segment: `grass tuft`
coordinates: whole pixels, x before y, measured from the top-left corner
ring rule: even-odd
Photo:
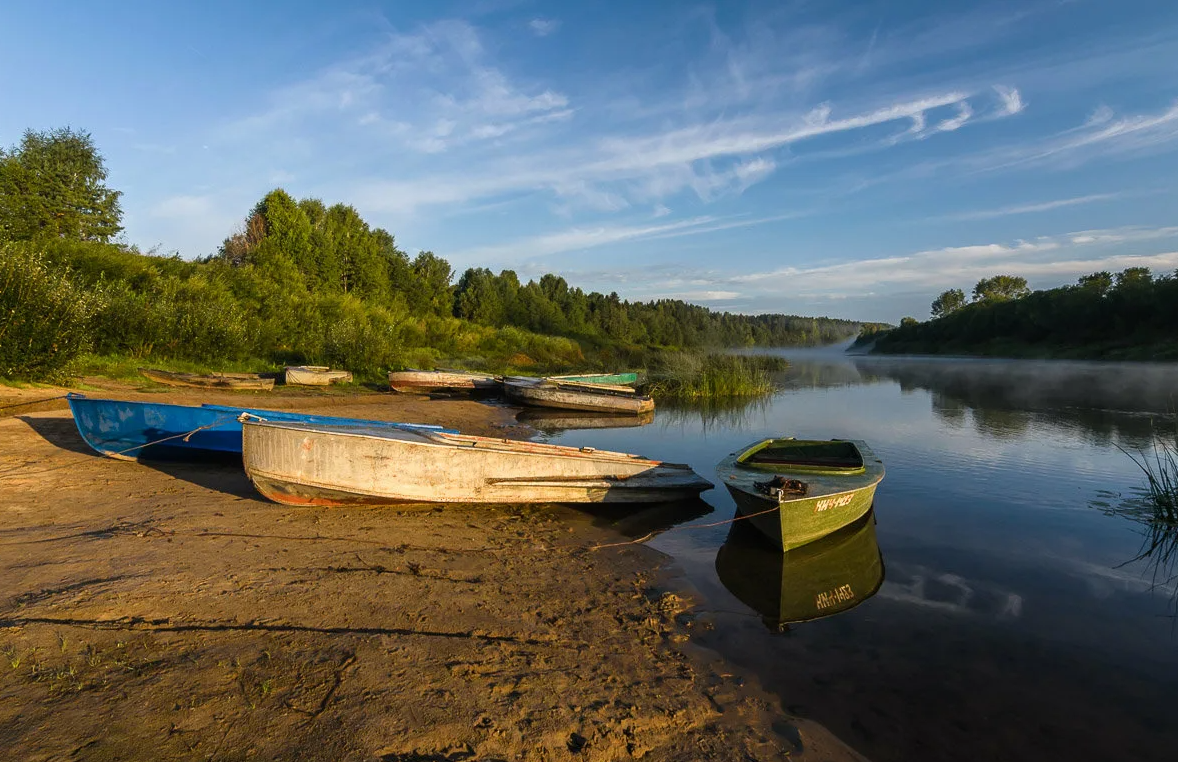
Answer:
[[[788,368],[788,363],[782,358],[767,356],[749,356],[697,351],[659,352],[652,358],[647,374],[646,392],[657,399],[682,400],[700,400],[763,396],[771,393],[776,389],[771,374]]]

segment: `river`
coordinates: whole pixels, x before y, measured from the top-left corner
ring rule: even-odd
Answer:
[[[735,505],[724,488],[704,493],[705,505],[685,509],[682,523],[648,541],[673,559],[698,593],[694,639],[755,675],[788,712],[821,722],[854,748],[874,760],[1174,759],[1178,745],[1178,599],[1168,553],[1178,542],[1173,536],[1142,558],[1145,525],[1128,514],[1146,479],[1127,454],[1148,447],[1157,431],[1174,429],[1171,414],[1178,405],[1178,366],[845,356],[837,351],[780,351],[792,363],[773,398],[749,406],[708,411],[660,409],[651,425],[633,428],[568,431],[547,436],[550,441],[624,450],[689,464],[713,480],[716,462],[741,446],[774,435],[865,439],[888,468],[870,520],[801,555],[769,552],[741,523],[692,528],[733,518]]]

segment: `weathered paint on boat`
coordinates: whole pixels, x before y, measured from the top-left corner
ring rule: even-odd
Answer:
[[[749,522],[783,550],[789,550],[818,539],[862,517],[872,506],[876,487],[885,474],[883,464],[864,442],[848,440],[817,441],[813,440],[769,439],[755,443],[723,460],[717,467],[717,474],[733,496],[738,510],[747,517]],[[803,481],[808,487],[805,496],[784,495],[777,497],[767,494],[756,485],[775,476]],[[780,462],[758,462],[765,454],[779,451],[805,454],[806,447],[846,452],[848,458],[837,463],[824,458],[782,458]]]
[[[604,374],[574,375],[550,376],[548,378],[555,381],[577,382],[598,385],[612,385],[631,386],[637,383],[638,375],[635,371],[626,373]]]
[[[625,453],[419,430],[387,430],[246,420],[243,430],[243,461],[247,474],[261,493],[277,502],[295,505],[325,505],[429,503],[657,502],[691,497],[713,486],[685,465],[664,463]]]
[[[290,385],[326,386],[334,383],[350,383],[353,379],[352,373],[344,370],[332,370],[323,366],[286,366],[284,383]]]
[[[217,388],[241,390],[272,390],[275,383],[274,378],[262,378],[259,374],[233,373],[201,374],[177,372],[156,369],[138,368],[139,373],[150,380],[167,385],[173,386],[207,388]]]
[[[442,430],[439,426],[361,420],[241,407],[216,405],[190,406],[159,403],[90,398],[80,394],[70,394],[67,399],[80,435],[98,453],[119,459],[134,460],[140,457],[199,457],[212,453],[240,453],[242,446],[242,426],[237,417],[244,413],[271,420],[311,422],[345,425]]]
[[[388,377],[390,387],[396,391],[406,393],[418,392],[419,393],[440,390],[494,390],[499,388],[501,381],[494,375],[457,371],[440,371],[406,370],[389,372]]]
[[[503,386],[505,394],[509,399],[528,405],[551,408],[637,415],[653,411],[655,406],[653,398],[635,393],[611,390],[606,387],[588,388],[580,384],[569,384],[546,381],[527,381],[505,380]]]
[[[876,540],[875,515],[869,511],[865,516],[832,534],[785,553],[766,542],[762,534],[742,520],[734,523],[725,542],[718,551],[715,566],[720,581],[734,596],[760,614],[764,623],[772,630],[781,630],[785,625],[822,618],[846,611],[860,604],[879,590],[885,575],[883,559]]]

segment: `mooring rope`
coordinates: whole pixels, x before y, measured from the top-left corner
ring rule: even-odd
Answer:
[[[34,405],[56,400],[68,398],[69,393],[36,400],[13,403],[4,405],[0,405],[0,409],[5,409],[29,405]]]
[[[744,515],[739,515],[731,519],[701,524],[689,524],[670,527],[664,530],[655,530],[642,537],[632,540],[621,542],[595,545],[588,549],[594,551],[604,548],[641,544],[657,535],[678,530],[709,528],[728,524],[778,511],[781,506],[775,506],[760,512]]]

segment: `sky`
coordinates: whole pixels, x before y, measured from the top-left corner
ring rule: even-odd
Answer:
[[[0,146],[15,146],[25,130],[68,126],[90,132],[106,160],[109,186],[123,192],[124,239],[142,249],[191,257],[211,254],[269,189],[354,205],[371,224],[391,231],[404,251],[432,250],[460,271],[471,266],[515,270],[522,280],[556,272],[575,285],[632,299],[679,298],[720,310],[818,315],[896,322],[905,314],[924,319],[936,294],[999,273],[1025,276],[1034,288],[1055,287],[1090,272],[1145,265],[1162,274],[1178,267],[1178,2],[1067,0],[1002,2],[541,2],[478,0],[456,2],[100,3],[7,0],[0,22]]]

